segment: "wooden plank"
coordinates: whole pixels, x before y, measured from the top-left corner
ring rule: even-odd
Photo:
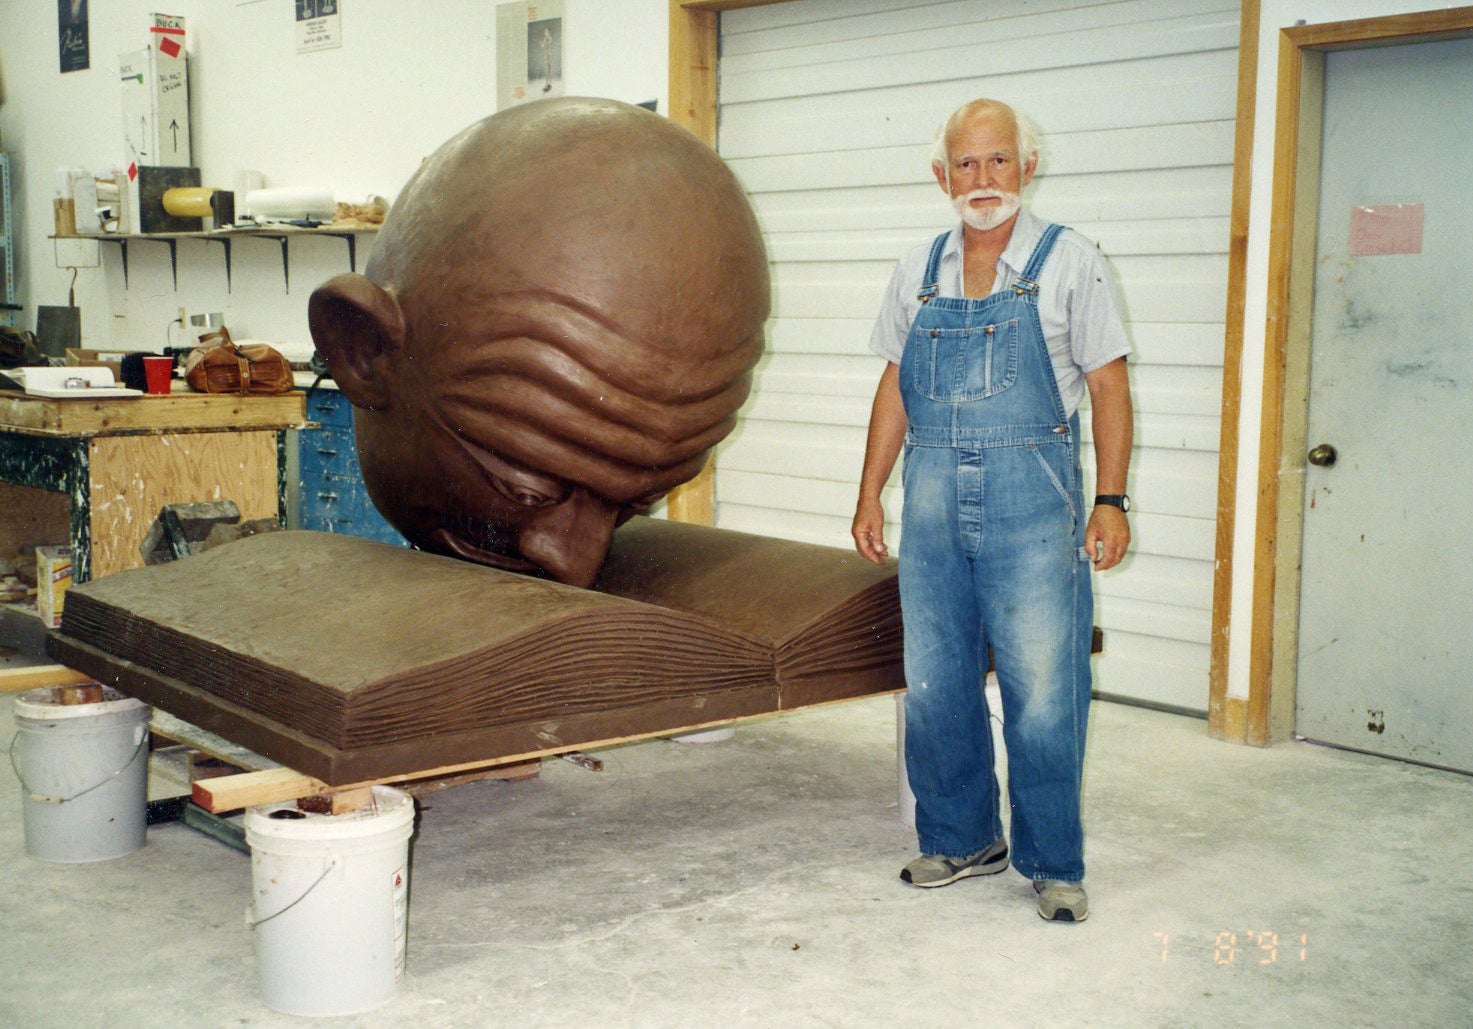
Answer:
[[[1473,6],[1462,7],[1301,26],[1283,30],[1295,48],[1309,48],[1340,49],[1381,44],[1403,44],[1473,34]]]
[[[275,431],[181,433],[96,437],[90,441],[92,579],[144,564],[138,549],[159,511],[164,504],[233,499],[245,520],[278,516],[278,460]]]
[[[375,785],[415,784],[408,791],[432,792],[453,785],[493,778],[517,780],[535,777],[539,761],[516,761],[509,764],[500,760],[490,763],[468,763],[334,787],[309,776],[284,768],[266,769],[198,781],[192,784],[192,801],[207,811],[215,813],[268,804],[273,804],[310,797],[357,793]]]
[[[58,664],[50,664],[0,668],[0,692],[19,692],[46,687],[79,685],[94,682],[93,677]]]
[[[277,396],[257,397],[217,394],[177,393],[172,395],[91,400],[40,398],[13,391],[0,391],[0,427],[49,435],[104,435],[180,431],[206,431],[230,429],[284,429],[305,425],[305,396],[299,390]]]
[[[275,768],[197,781],[190,785],[193,802],[208,811],[215,813],[266,804],[279,803],[304,797],[329,793],[335,788],[321,781],[286,768]]]
[[[681,0],[670,0],[668,58],[669,119],[688,130],[714,149],[716,142],[716,112],[719,8],[708,8]],[[666,505],[671,520],[714,525],[715,487],[714,461],[709,461],[695,478],[671,492]]]
[[[156,736],[182,744],[211,758],[239,768],[254,771],[281,767],[278,763],[209,731],[178,718],[158,708],[154,708],[150,720],[150,731]]]

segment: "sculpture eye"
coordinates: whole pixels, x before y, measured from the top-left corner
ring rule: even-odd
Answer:
[[[498,493],[518,506],[529,508],[542,508],[554,505],[566,499],[566,490],[560,495],[552,495],[524,484],[515,483],[494,475],[490,480]]]

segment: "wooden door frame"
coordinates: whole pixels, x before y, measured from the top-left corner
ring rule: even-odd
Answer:
[[[670,120],[686,128],[714,149],[717,143],[719,16],[724,11],[787,2],[792,0],[669,0],[668,99]],[[667,510],[670,519],[709,525],[714,524],[715,504],[714,457],[696,478],[673,491],[668,498]]]
[[[1318,171],[1325,54],[1331,51],[1473,36],[1473,6],[1285,28],[1279,34],[1276,114],[1269,236],[1264,366],[1257,489],[1257,534],[1253,563],[1248,698],[1227,696],[1227,650],[1230,621],[1231,563],[1243,333],[1241,326],[1246,274],[1246,212],[1251,146],[1243,147],[1242,73],[1240,64],[1239,144],[1235,158],[1228,329],[1224,365],[1224,391],[1209,704],[1209,731],[1219,738],[1261,746],[1290,737],[1294,726],[1303,505],[1313,267],[1318,214]],[[1254,7],[1254,61],[1256,77],[1257,0],[1244,0],[1245,38],[1249,3]]]

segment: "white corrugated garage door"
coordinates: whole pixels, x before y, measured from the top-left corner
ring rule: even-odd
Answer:
[[[1040,215],[1075,227],[1097,242],[1113,263],[1133,345],[1137,430],[1131,477],[1136,547],[1126,566],[1097,578],[1098,621],[1108,633],[1095,684],[1102,693],[1199,711],[1206,709],[1218,436],[1239,10],[1231,0],[1126,0],[1114,3],[1008,0],[916,4],[892,0],[800,0],[721,16],[719,147],[752,194],[773,258],[774,314],[753,400],[717,460],[717,522],[724,527],[847,547],[870,402],[882,364],[866,349],[870,327],[894,261],[902,251],[952,223],[951,209],[930,176],[928,152],[935,127],[954,107],[978,95],[1004,98],[1034,118],[1044,133],[1044,156],[1027,200]],[[893,526],[899,516],[898,474],[886,500]]]

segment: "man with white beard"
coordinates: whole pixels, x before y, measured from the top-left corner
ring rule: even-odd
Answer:
[[[860,555],[880,563],[888,556],[880,494],[903,447],[904,532],[899,552],[907,685],[905,753],[921,853],[899,875],[914,887],[934,887],[1007,869],[1011,854],[1002,826],[988,703],[983,687],[989,652],[998,675],[1008,767],[1012,865],[1035,886],[1039,914],[1049,921],[1076,922],[1087,918],[1080,791],[1091,680],[1089,661],[1093,614],[1090,574],[1119,564],[1130,542],[1126,489],[1133,416],[1125,359],[1130,352],[1103,257],[1083,235],[1040,220],[1021,207],[1019,196],[1036,171],[1039,152],[1035,131],[1006,104],[981,98],[954,111],[937,137],[932,170],[960,216],[961,225],[910,251],[898,262],[873,332],[870,347],[888,360],[876,393],[852,534]],[[1096,490],[1091,507],[1084,506],[1077,408],[1089,392]]]

